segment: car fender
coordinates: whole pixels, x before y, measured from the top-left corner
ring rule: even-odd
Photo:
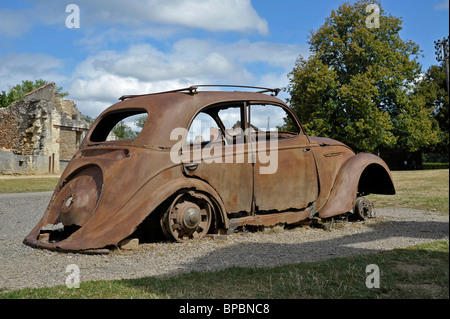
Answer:
[[[157,189],[154,189],[154,183],[148,183],[138,191],[126,205],[105,224],[96,226],[105,235],[95,238],[89,239],[90,235],[97,233],[97,229],[87,229],[88,224],[82,227],[79,231],[60,243],[59,248],[63,250],[78,250],[83,248],[77,246],[82,242],[86,243],[85,247],[96,248],[101,248],[110,245],[116,245],[123,239],[131,235],[141,223],[163,203],[167,199],[179,191],[183,190],[194,189],[201,192],[207,193],[218,207],[219,213],[226,229],[228,226],[228,220],[226,217],[226,212],[221,199],[214,189],[206,183],[197,179],[178,178],[169,182]],[[79,233],[86,227],[86,231],[79,234],[81,238],[76,238]],[[89,240],[89,244],[85,241]],[[132,203],[139,203],[137,205]]]
[[[379,157],[375,155],[367,153],[359,153],[349,158],[341,167],[333,185],[330,195],[327,202],[319,212],[319,217],[325,218],[344,213],[352,210],[358,193],[362,193],[367,194],[371,193],[382,194],[395,194],[395,189],[391,173],[386,163]]]
[[[116,213],[109,219],[100,224],[92,222],[89,220],[77,231],[67,238],[55,244],[46,243],[42,243],[36,240],[39,230],[38,226],[25,240],[30,246],[45,248],[51,250],[80,252],[86,250],[93,250],[116,245],[122,240],[133,234],[137,227],[166,200],[176,193],[182,190],[194,189],[203,193],[207,193],[212,201],[217,207],[221,218],[225,228],[230,227],[226,216],[226,212],[221,199],[215,190],[206,183],[200,180],[196,179],[177,178],[156,189],[155,184],[151,181],[146,184]]]

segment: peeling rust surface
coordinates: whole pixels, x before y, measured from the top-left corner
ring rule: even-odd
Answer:
[[[242,226],[269,226],[295,224],[313,218],[326,218],[358,209],[363,202],[365,208],[370,206],[361,196],[371,193],[396,194],[389,169],[382,159],[372,154],[356,154],[344,144],[331,139],[306,136],[298,120],[286,104],[274,96],[250,92],[199,92],[196,88],[136,96],[126,96],[102,113],[92,125],[79,149],[61,176],[43,217],[24,240],[25,244],[33,247],[65,252],[105,253],[136,233],[147,235],[159,232],[168,239],[179,241],[202,238],[208,234],[224,234]],[[275,144],[268,140],[269,131],[263,133],[254,127],[250,110],[255,105],[267,105],[285,113],[297,131],[288,133],[280,131]],[[213,118],[218,127],[210,130],[210,144],[202,143],[175,151],[179,145],[186,145],[188,133],[171,139],[174,128],[183,128],[188,131],[199,114],[205,114]],[[134,139],[113,141],[107,140],[108,133],[116,124],[128,116],[143,113],[148,116],[143,129]],[[219,114],[232,107],[239,110],[237,121],[231,130],[224,124],[226,119]],[[268,166],[264,156],[268,153],[276,155],[276,170],[267,174],[259,173]],[[243,135],[229,135],[240,128]],[[179,156],[179,161],[174,160],[174,154]],[[277,90],[266,90],[273,93]]]

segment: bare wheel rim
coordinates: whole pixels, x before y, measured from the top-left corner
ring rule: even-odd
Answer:
[[[199,239],[205,236],[208,232],[211,222],[211,205],[208,199],[204,196],[200,194],[196,194],[193,196],[183,194],[176,197],[164,215],[161,224],[162,224],[163,232],[167,238],[179,241],[183,241],[191,239]]]
[[[367,199],[363,197],[358,197],[355,202],[354,209],[353,211],[356,216],[357,217],[362,220],[363,220],[367,217],[368,217],[372,216],[373,208],[373,204]]]

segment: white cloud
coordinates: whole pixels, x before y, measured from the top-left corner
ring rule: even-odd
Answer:
[[[74,41],[74,44],[90,52],[97,52],[112,44],[114,45],[121,41],[129,42],[132,41],[136,43],[146,42],[150,39],[155,39],[159,41],[165,41],[180,32],[180,27],[163,25],[165,26],[151,25],[140,28],[128,29],[119,27],[112,27],[106,30],[99,31],[95,28],[81,28],[85,31],[82,37]]]
[[[118,76],[111,74],[105,74],[95,78],[77,79],[73,81],[69,91],[71,95],[70,96],[75,102],[79,110],[84,114],[95,118],[108,107],[118,102],[118,98],[123,95],[141,94],[155,92],[178,89],[189,85],[181,81],[173,80],[169,81],[149,82],[139,81],[133,78],[127,78]]]
[[[268,24],[266,20],[260,17],[253,7],[250,0],[98,0],[94,1],[84,0],[75,1],[80,11],[80,29],[86,36],[77,42],[85,45],[90,49],[97,49],[102,44],[130,38],[162,38],[176,34],[186,28],[199,29],[210,31],[257,32],[264,35],[268,34]],[[0,9],[0,36],[15,37],[21,36],[37,25],[50,25],[65,29],[65,20],[68,15],[65,10],[70,1],[50,0],[43,1],[29,0],[35,4],[33,8],[17,10]],[[109,29],[99,32],[105,26]]]
[[[166,52],[147,44],[133,45],[122,51],[103,51],[89,57],[79,64],[73,76],[74,80],[70,87],[71,98],[79,101],[78,106],[82,112],[94,117],[98,115],[103,109],[116,102],[121,95],[150,93],[181,88],[196,84],[230,84],[280,87],[288,85],[287,73],[293,68],[297,56],[307,50],[305,46],[260,42],[240,41],[228,44],[214,40],[184,39],[175,43]],[[257,64],[254,69],[248,67],[252,64]]]
[[[164,0],[162,1],[155,1],[149,12],[149,18],[157,22],[173,24],[178,24],[189,27],[205,29],[211,31],[247,31],[256,30],[262,34],[268,34],[268,26],[267,21],[261,18],[253,8],[250,0],[174,0],[168,1]]]
[[[149,93],[180,88],[195,84],[234,84],[278,87],[286,85],[287,74],[292,68],[298,55],[306,51],[305,46],[243,40],[227,43],[209,39],[186,38],[171,44],[168,39],[160,48],[149,43],[149,39],[159,39],[158,43],[174,35],[179,37],[186,28],[201,29],[213,32],[228,31],[244,33],[256,32],[265,36],[269,31],[267,21],[259,16],[249,0],[99,0],[95,1],[79,0],[73,3],[79,5],[82,37],[74,40],[92,53],[78,64],[75,71],[66,77],[61,75],[64,67],[63,61],[46,54],[9,54],[3,57],[0,67],[1,84],[6,83],[16,84],[23,80],[42,78],[56,82],[71,94],[69,98],[74,100],[84,114],[95,117],[107,107],[116,102],[121,95]],[[35,8],[8,12],[0,9],[0,25],[5,35],[16,36],[28,31],[31,27],[40,24],[65,27],[65,6],[71,1],[49,0],[43,1],[31,0]],[[124,45],[122,49],[104,50],[118,43],[141,43],[132,45]],[[8,15],[14,18],[1,20]]]
[[[58,25],[61,27],[65,27],[65,19],[67,15],[65,12],[65,8],[68,3],[56,0],[48,0],[44,1],[35,1],[36,3],[33,8],[29,8],[17,10],[4,9],[0,9],[0,36],[15,37],[21,36],[32,29],[35,25]]]
[[[434,6],[434,9],[437,10],[449,10],[449,0],[445,0],[444,2]]]
[[[237,60],[245,63],[264,62],[272,66],[286,69],[293,68],[296,59],[301,53],[304,57],[309,55],[307,47],[303,45],[265,42],[258,42],[252,43],[247,40],[240,40],[240,41],[232,45],[229,49],[231,56]]]
[[[131,76],[144,81],[155,81],[194,77],[201,74],[208,74],[225,75],[231,72],[237,71],[237,67],[233,61],[219,52],[212,50],[205,52],[194,47],[190,47],[190,56],[185,56],[184,51],[161,52],[148,45],[133,46],[122,56],[114,60],[107,67],[112,72],[124,76]]]
[[[142,33],[148,28],[155,28],[155,24],[161,24],[170,28],[171,25],[215,31],[258,32],[262,34],[268,34],[268,24],[266,20],[260,17],[253,7],[250,0],[130,0],[126,1],[120,0],[79,0],[75,2],[78,6],[80,11],[80,26],[82,30],[93,30],[97,25],[116,26],[120,25],[130,28],[129,31]],[[36,6],[32,9],[27,9],[19,11],[6,12],[6,10],[0,11],[0,21],[0,25],[10,32],[17,34],[25,32],[31,24],[47,24],[64,26],[65,20],[68,14],[64,11],[69,2],[57,0],[48,0],[44,1],[32,0]],[[26,22],[19,25],[27,27],[15,27],[19,24],[18,19]],[[160,28],[157,33],[162,32]]]
[[[32,24],[32,23],[26,16],[23,12],[19,12],[12,10],[2,9],[4,10],[0,10],[0,36],[15,37],[19,36],[29,30]]]
[[[13,86],[20,83],[25,80],[29,80],[33,81],[40,78],[49,81],[54,81],[60,83],[64,81],[65,77],[61,75],[60,71],[63,65],[61,60],[46,54],[36,53],[38,54],[24,53],[18,54],[12,53],[8,53],[4,55],[0,55],[0,83],[1,85],[0,90],[8,90],[8,86]]]

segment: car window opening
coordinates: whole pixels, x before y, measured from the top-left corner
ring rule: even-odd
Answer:
[[[221,105],[208,108],[197,114],[191,124],[186,140],[186,144],[190,149],[194,149],[208,147],[212,147],[218,145],[229,145],[241,143],[244,143],[244,131],[243,124],[241,120],[241,111],[244,104],[238,103],[240,104],[226,105]]]
[[[135,139],[140,133],[147,119],[147,112],[144,110],[131,110],[133,111],[119,112],[113,112],[104,116],[96,126],[93,131],[90,137],[90,142],[103,142],[107,141],[130,140]]]
[[[297,136],[301,131],[295,121],[289,113],[285,111],[282,107],[270,104],[250,104],[250,134],[252,135],[252,139],[257,141],[264,140],[268,140],[272,138],[283,139]]]

